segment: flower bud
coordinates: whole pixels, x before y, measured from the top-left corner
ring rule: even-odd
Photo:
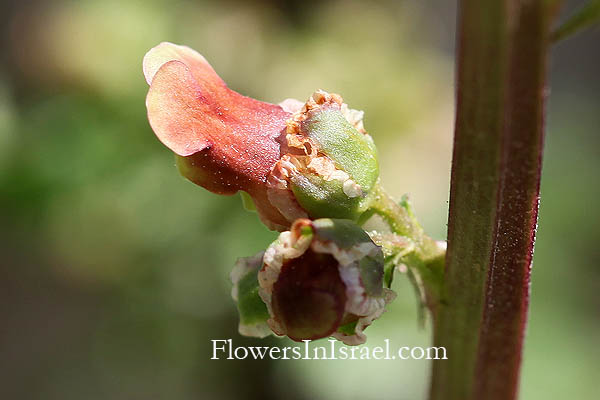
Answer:
[[[310,340],[332,336],[350,345],[365,343],[366,337],[362,331],[384,312],[384,306],[396,297],[394,293],[383,286],[383,252],[359,226],[348,220],[330,219],[319,219],[314,221],[299,219],[292,225],[291,230],[281,233],[279,237],[264,253],[262,269],[258,272],[259,295],[266,305],[270,316],[267,323],[276,335],[286,335],[295,341]]]
[[[268,198],[284,217],[291,221],[303,217],[317,218],[328,217],[356,220],[369,206],[372,200],[372,190],[378,179],[379,172],[376,148],[372,139],[364,130],[362,123],[362,112],[349,109],[340,96],[319,90],[302,106],[290,102],[281,104],[289,111],[295,111],[287,123],[281,158],[273,168],[268,178]]]

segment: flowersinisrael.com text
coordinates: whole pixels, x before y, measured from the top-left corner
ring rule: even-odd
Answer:
[[[308,360],[393,360],[424,359],[428,360],[437,359],[447,359],[446,349],[442,347],[410,347],[404,346],[397,348],[391,348],[389,339],[384,339],[385,345],[372,347],[364,346],[358,347],[336,346],[336,340],[328,339],[328,345],[309,347],[310,340],[302,340],[303,344],[295,346],[278,347],[258,346],[233,346],[233,339],[217,339],[212,341],[212,360],[223,359],[232,360],[255,359]]]

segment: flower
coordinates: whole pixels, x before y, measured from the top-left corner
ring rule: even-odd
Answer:
[[[298,218],[313,218],[330,217],[357,220],[369,207],[374,195],[378,177],[377,155],[373,141],[363,128],[361,112],[348,108],[340,96],[319,90],[312,95],[305,104],[290,98],[276,105],[245,97],[229,88],[200,54],[187,47],[164,42],[149,51],[144,58],[143,69],[146,80],[150,86],[146,101],[149,122],[159,140],[175,153],[179,170],[184,177],[216,194],[233,194],[239,191],[248,192],[262,222],[271,229],[284,231]]]
[[[276,335],[286,335],[296,341],[332,336],[350,345],[365,343],[366,337],[363,330],[385,311],[385,305],[395,298],[395,293],[383,286],[383,252],[359,226],[348,220],[334,219],[319,219],[314,221],[299,218],[288,231],[281,233],[278,239],[265,250],[262,262],[262,267],[258,273],[258,293],[266,305],[270,317],[266,322]]]
[[[191,48],[164,42],[150,50],[144,57],[143,72],[150,87],[146,100],[149,122],[159,140],[175,153],[178,169],[184,177],[214,193],[228,195],[241,192],[246,208],[256,210],[262,222],[271,229],[283,232],[266,250],[253,257],[239,259],[231,273],[232,293],[240,315],[239,332],[244,335],[263,337],[272,332],[298,341],[332,336],[351,346],[366,342],[364,330],[385,311],[385,306],[396,297],[389,288],[395,268],[405,265],[425,304],[433,311],[439,300],[443,276],[444,250],[423,232],[407,202],[397,203],[380,187],[377,151],[373,140],[364,129],[362,111],[350,109],[339,95],[318,90],[304,103],[290,98],[276,105],[248,98],[228,88],[205,59]],[[359,225],[376,213],[390,226],[390,236],[374,232],[371,238]]]
[[[176,154],[178,167],[183,176],[195,183],[217,194],[233,194],[241,190],[246,191],[252,197],[263,222],[272,229],[284,229],[290,224],[268,201],[266,193],[266,180],[273,166],[280,158],[280,146],[278,140],[291,114],[279,106],[252,99],[229,89],[202,55],[187,47],[164,42],[150,50],[144,57],[143,69],[146,80],[150,87],[146,100],[149,122],[159,140]]]

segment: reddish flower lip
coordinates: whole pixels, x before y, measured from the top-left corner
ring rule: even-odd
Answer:
[[[149,51],[144,57],[143,66],[144,76],[150,87],[146,100],[148,119],[153,130],[160,141],[177,155],[177,163],[180,171],[186,178],[212,192],[219,194],[233,194],[240,190],[248,192],[253,199],[260,218],[269,228],[283,230],[290,224],[269,201],[266,192],[267,176],[280,157],[280,137],[285,133],[286,122],[291,115],[280,106],[252,99],[229,89],[202,55],[187,47],[164,42]]]
[[[256,185],[264,185],[271,168],[280,157],[280,147],[277,141],[285,127],[290,114],[277,105],[262,102],[242,95],[230,89],[201,55],[187,47],[164,42],[150,50],[144,58],[143,67],[145,77],[150,86],[146,101],[149,122],[159,140],[176,154],[183,157],[196,156],[192,163],[200,163],[207,174],[219,178],[212,182],[207,178],[200,183],[209,190],[223,194],[234,193],[238,190],[254,191]]]

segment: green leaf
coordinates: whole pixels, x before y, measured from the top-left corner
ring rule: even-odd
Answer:
[[[557,42],[574,34],[586,28],[591,27],[600,22],[600,0],[591,0],[580,8],[575,14],[568,19],[557,29],[552,33],[551,38],[553,42]]]

